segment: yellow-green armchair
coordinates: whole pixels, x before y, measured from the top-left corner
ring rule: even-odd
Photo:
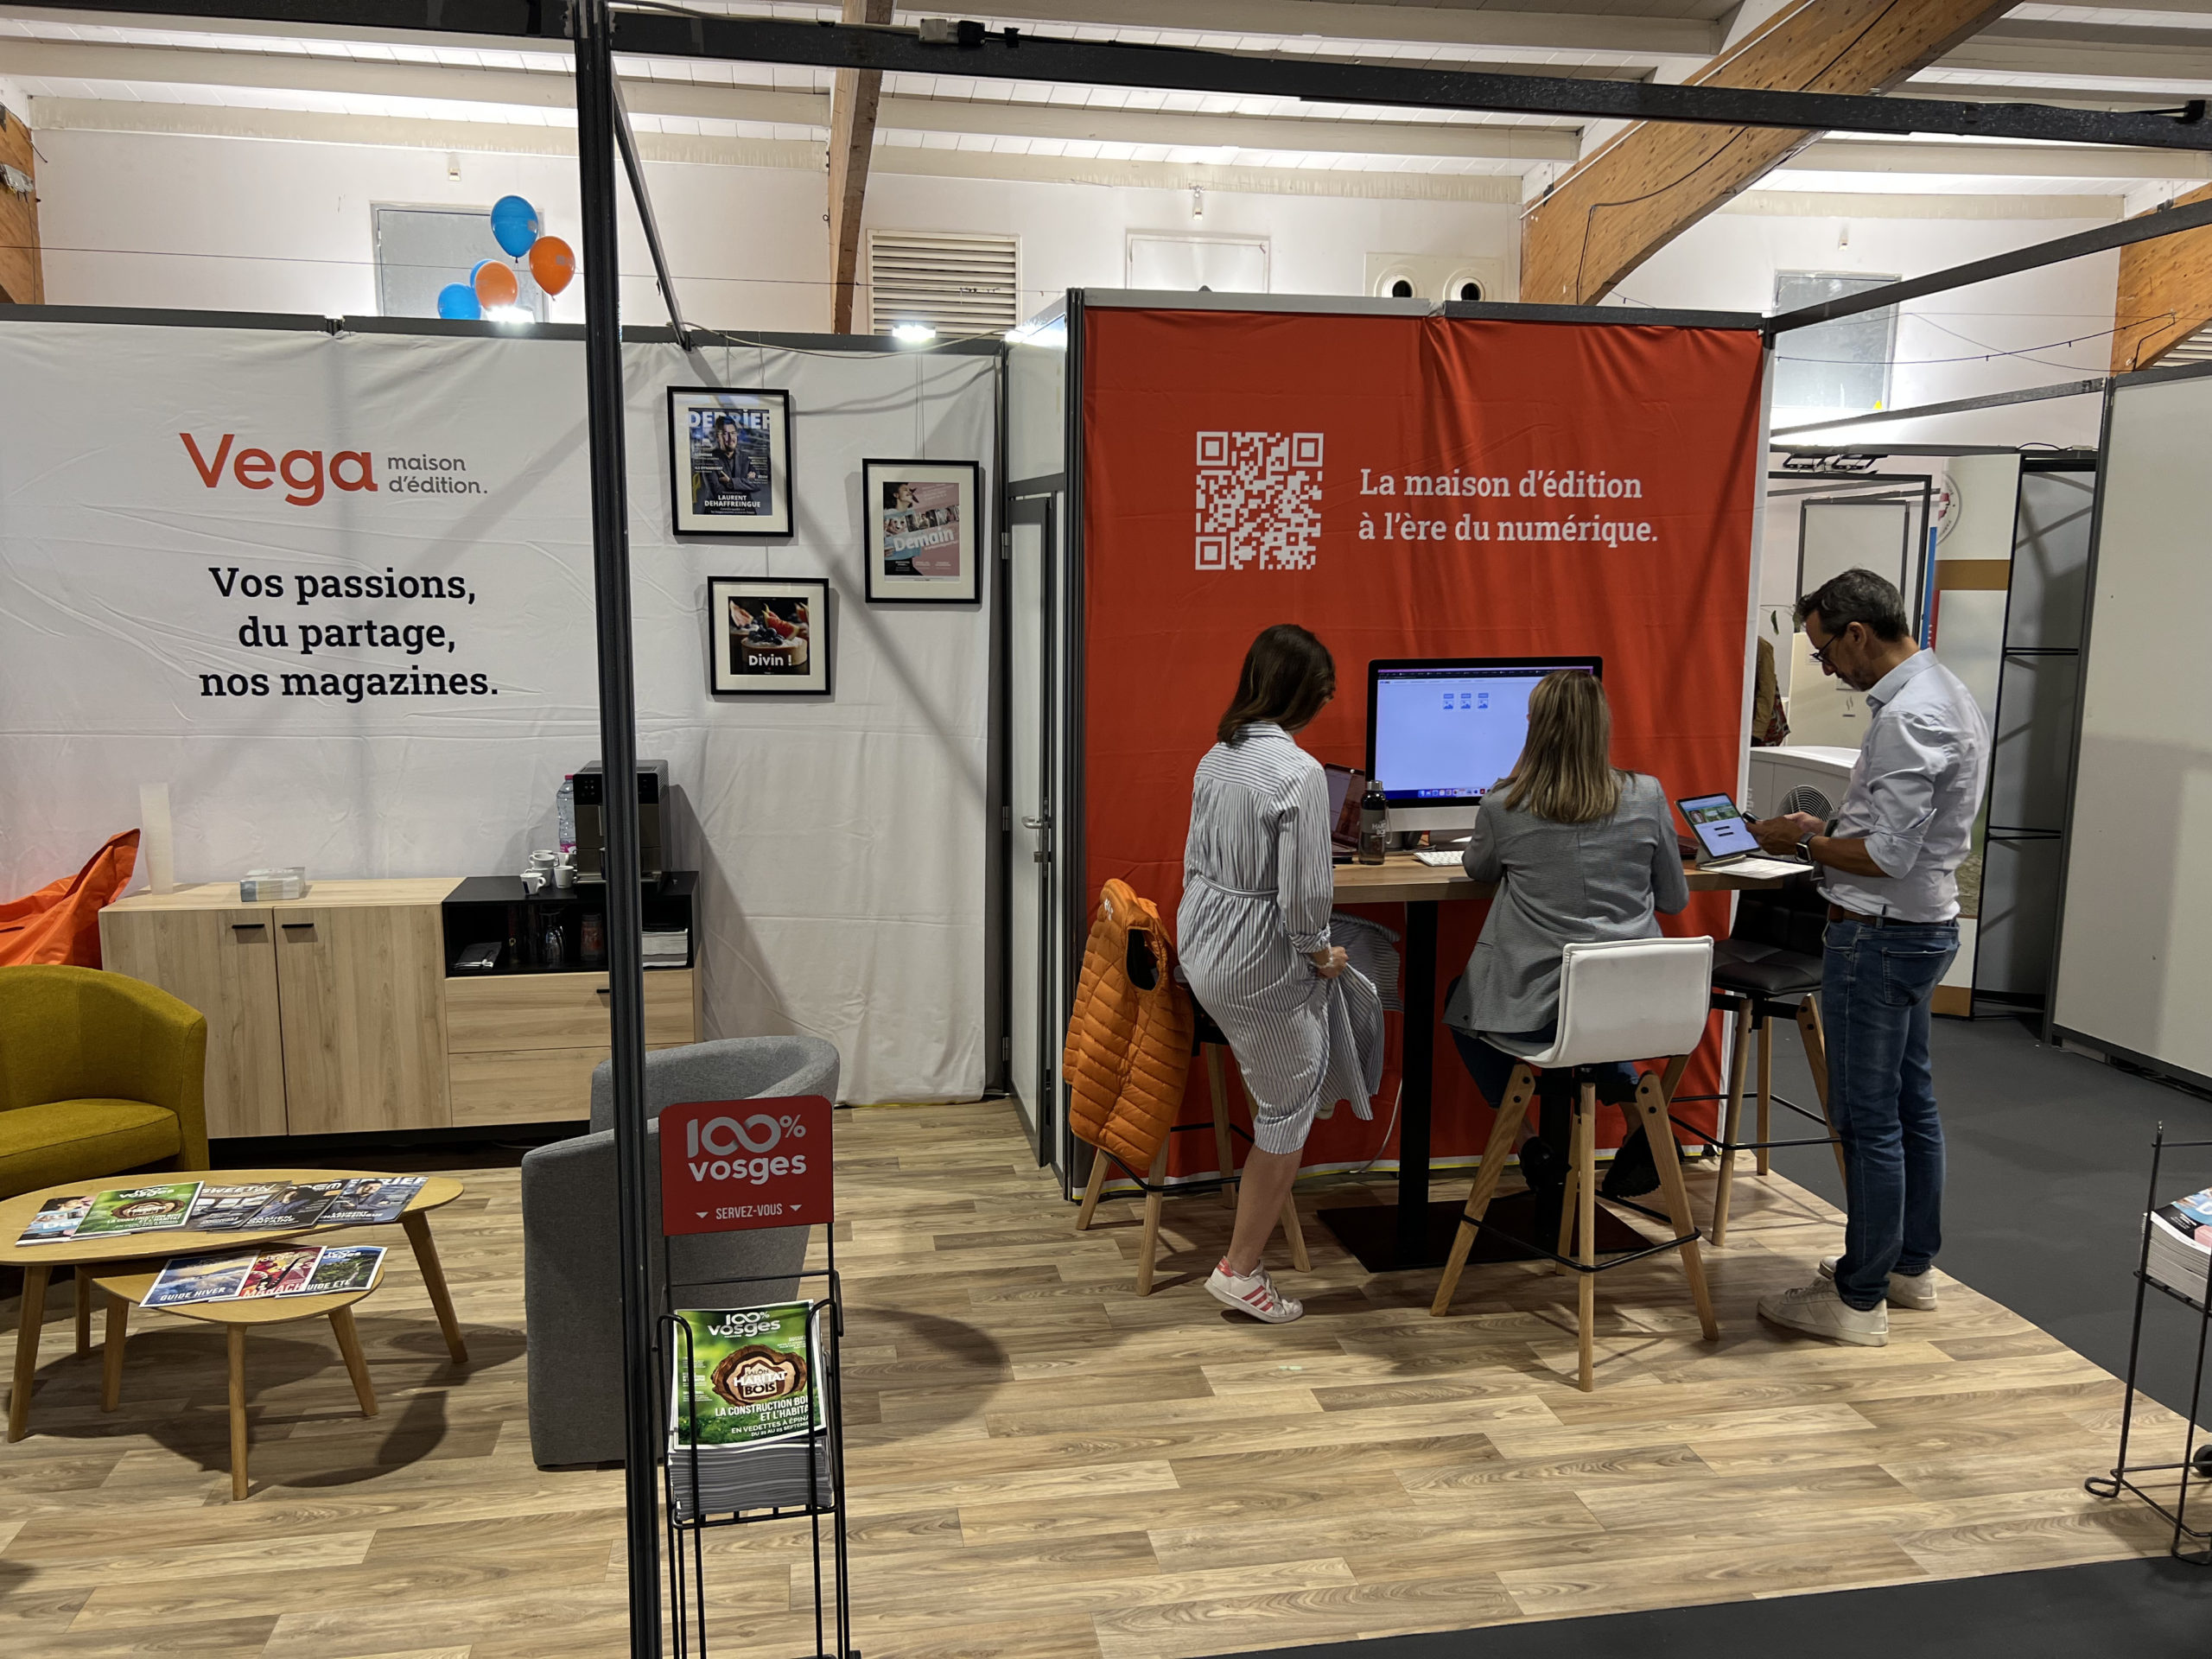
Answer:
[[[0,1198],[52,1185],[115,1174],[157,1164],[177,1169],[205,1169],[209,1160],[203,1094],[207,1030],[206,1017],[171,995],[128,976],[72,965],[0,966]]]

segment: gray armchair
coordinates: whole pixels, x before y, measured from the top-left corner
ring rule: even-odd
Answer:
[[[610,1065],[603,1061],[592,1077],[591,1133],[530,1151],[521,1164],[530,1427],[534,1461],[542,1466],[621,1461],[625,1454],[616,1186]],[[718,1040],[651,1052],[645,1056],[646,1109],[652,1119],[671,1103],[837,1093],[840,1058],[832,1044],[810,1037],[773,1036]],[[660,1249],[651,1251],[656,1313],[669,1311],[669,1280],[677,1283],[685,1306],[743,1306],[791,1299],[797,1281],[735,1284],[728,1281],[799,1272],[809,1229],[791,1227],[670,1238],[665,1274]],[[648,1133],[647,1165],[651,1213],[658,1217],[660,1187],[658,1138]]]

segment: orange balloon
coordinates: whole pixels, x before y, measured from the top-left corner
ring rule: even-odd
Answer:
[[[519,296],[519,284],[514,271],[505,264],[486,262],[476,273],[474,286],[480,302],[486,308],[510,307],[516,304]]]
[[[569,244],[556,237],[541,235],[532,245],[528,256],[531,270],[539,287],[549,295],[559,295],[569,284],[575,273],[575,257]]]

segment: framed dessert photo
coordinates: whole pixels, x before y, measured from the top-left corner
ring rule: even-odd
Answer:
[[[824,579],[710,578],[708,586],[708,614],[711,692],[715,695],[830,696],[832,689],[828,582]]]
[[[862,485],[866,551],[866,597],[871,602],[974,604],[981,598],[979,549],[982,467],[976,462],[864,460]]]
[[[669,388],[669,435],[675,534],[681,536],[787,537],[791,534],[791,400],[785,391],[705,388]]]

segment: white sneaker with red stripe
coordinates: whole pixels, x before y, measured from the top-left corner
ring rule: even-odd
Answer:
[[[1209,1293],[1226,1305],[1266,1323],[1287,1323],[1302,1316],[1302,1303],[1281,1294],[1263,1266],[1249,1275],[1234,1274],[1224,1260],[1217,1264],[1205,1284]]]

